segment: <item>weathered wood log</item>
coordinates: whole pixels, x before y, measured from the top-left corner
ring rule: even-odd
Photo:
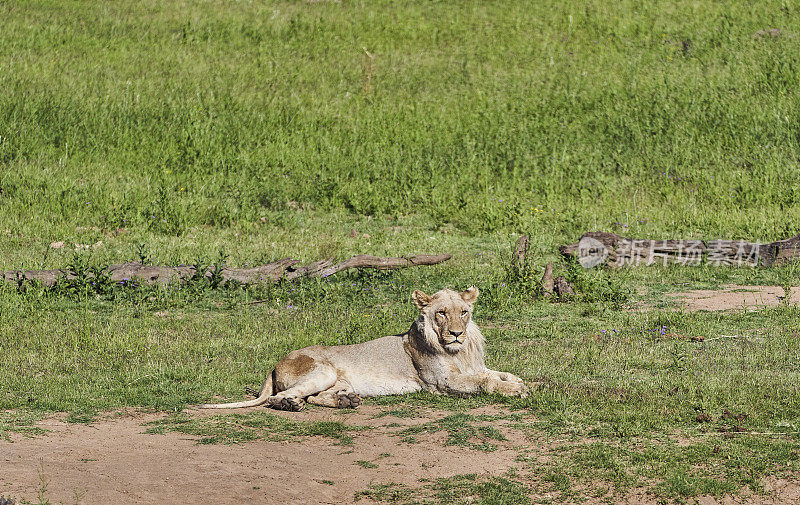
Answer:
[[[512,263],[517,270],[521,272],[524,268],[530,241],[528,235],[521,235],[518,240],[515,250],[512,257]]]
[[[787,239],[766,244],[755,243],[742,240],[713,240],[705,242],[701,240],[690,239],[670,240],[646,240],[623,237],[615,233],[589,232],[583,235],[579,242],[558,248],[563,256],[576,258],[584,267],[589,268],[602,264],[616,267],[673,263],[687,265],[699,265],[703,263],[719,266],[764,266],[779,265],[788,261],[800,259],[800,235]]]
[[[354,268],[371,268],[381,270],[391,270],[414,266],[427,265],[434,265],[449,260],[452,256],[448,254],[441,255],[417,255],[397,258],[391,257],[386,258],[367,255],[358,255],[340,263],[323,269],[313,274],[315,276],[326,277],[342,271]]]
[[[759,248],[759,257],[761,264],[765,265],[780,264],[797,260],[800,256],[800,235],[795,236],[787,239],[766,244],[761,244]]]
[[[557,276],[554,282],[554,290],[557,297],[561,299],[574,296],[575,292],[572,286],[566,279],[564,276]]]
[[[297,260],[286,258],[264,265],[248,268],[222,268],[221,277],[223,281],[235,281],[245,284],[276,282],[282,278],[291,280],[301,277],[326,277],[345,270],[356,268],[371,268],[381,270],[390,270],[423,265],[434,265],[449,260],[452,255],[417,255],[399,258],[359,255],[334,265],[333,260],[327,259],[296,268]],[[197,270],[195,266],[164,266],[144,265],[140,263],[130,262],[109,266],[106,272],[112,282],[134,281],[145,284],[165,284],[173,282],[182,282],[193,277]],[[68,269],[57,269],[53,270],[13,270],[0,272],[0,279],[6,282],[38,281],[47,286],[53,286],[60,278],[75,279],[78,274]],[[204,277],[211,278],[214,274],[214,267],[209,267],[204,273]],[[93,278],[94,274],[87,271],[86,278]]]
[[[543,292],[546,297],[549,297],[553,295],[554,289],[553,266],[552,262],[548,262],[545,268],[541,282]]]
[[[331,266],[335,260],[332,259],[325,259],[312,263],[296,269],[291,269],[283,274],[285,279],[292,280],[299,277],[308,276],[316,276],[321,271]]]

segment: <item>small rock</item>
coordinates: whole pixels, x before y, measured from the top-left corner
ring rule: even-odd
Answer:
[[[358,232],[354,229],[351,229],[349,233],[349,237],[351,238],[355,238],[358,236]]]
[[[64,248],[65,244],[65,242],[63,241],[56,241],[58,242],[53,242],[50,244],[50,248],[55,249],[60,249]]]
[[[367,239],[371,237],[370,234],[364,233],[362,236],[362,238]]]

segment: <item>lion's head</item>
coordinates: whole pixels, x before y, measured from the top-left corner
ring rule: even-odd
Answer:
[[[449,354],[457,355],[465,361],[465,366],[482,366],[483,356],[484,338],[472,320],[473,305],[478,295],[478,289],[474,286],[463,292],[459,293],[448,289],[444,289],[430,296],[419,290],[415,290],[412,296],[421,313],[418,324],[428,346],[434,350],[442,350]]]

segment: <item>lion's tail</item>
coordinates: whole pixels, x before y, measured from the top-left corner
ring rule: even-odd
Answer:
[[[273,395],[274,387],[274,370],[267,378],[262,386],[257,398],[250,400],[230,403],[214,404],[205,404],[197,405],[196,408],[201,409],[227,409],[251,407],[259,406],[265,404],[269,397]]]

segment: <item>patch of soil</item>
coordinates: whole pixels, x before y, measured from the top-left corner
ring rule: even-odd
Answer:
[[[418,488],[420,479],[432,479],[461,474],[498,475],[516,466],[514,445],[526,441],[524,437],[501,424],[497,426],[509,440],[497,442],[498,450],[483,452],[457,446],[443,446],[445,433],[419,434],[417,444],[404,443],[396,433],[406,427],[441,418],[448,413],[421,411],[421,417],[376,417],[382,410],[374,406],[365,406],[357,411],[340,411],[314,407],[300,413],[275,413],[297,420],[311,421],[328,420],[374,428],[355,433],[353,446],[341,446],[324,437],[311,437],[281,442],[257,441],[234,445],[198,445],[196,437],[175,433],[160,435],[145,434],[143,423],[163,418],[163,414],[125,414],[88,425],[70,424],[58,419],[47,419],[39,425],[51,432],[35,439],[12,434],[12,442],[0,441],[0,494],[34,501],[41,489],[51,503],[107,504],[112,503],[199,503],[340,504],[353,502],[355,493],[375,484],[396,483]],[[192,414],[200,417],[230,412],[223,411],[203,411]],[[357,461],[372,462],[378,468],[363,468]],[[370,503],[363,497],[359,503]]]
[[[517,466],[522,477],[528,473],[525,466],[534,460],[546,465],[550,452],[567,442],[514,430],[512,420],[502,419],[491,422],[508,440],[493,441],[499,448],[490,453],[459,446],[445,446],[446,432],[417,433],[415,445],[402,441],[401,430],[438,420],[452,413],[414,407],[413,417],[378,416],[394,407],[366,405],[355,411],[311,407],[300,413],[271,411],[276,415],[300,421],[337,421],[371,428],[353,433],[354,444],[342,446],[325,437],[294,438],[286,442],[254,441],[236,445],[198,445],[198,438],[178,433],[162,435],[145,434],[146,422],[162,419],[165,414],[115,413],[91,425],[65,423],[64,419],[50,418],[38,424],[51,432],[35,439],[11,433],[12,442],[0,440],[0,493],[26,503],[40,499],[55,504],[157,503],[162,504],[211,503],[216,504],[353,504],[356,493],[373,485],[395,483],[417,489],[425,484],[420,479],[434,479],[465,474],[496,477]],[[737,497],[698,497],[696,502],[706,505],[731,504],[768,505],[800,503],[800,482],[774,477],[762,479],[766,495],[743,489]],[[548,492],[533,483],[530,498],[557,503],[655,505],[664,501],[642,489],[633,489],[623,494],[598,495],[595,491],[608,483],[587,484],[581,490],[581,498],[573,500],[557,491]],[[470,415],[508,415],[508,411],[495,405],[469,410]],[[246,410],[186,411],[191,416],[206,417]],[[374,503],[369,497],[361,496],[358,504]],[[516,462],[517,455],[526,455],[528,462]]]
[[[761,307],[776,306],[783,303],[784,289],[778,286],[759,286],[725,285],[717,290],[692,290],[668,295],[676,300],[683,309],[690,312],[703,310],[710,311],[745,310],[756,310]],[[789,303],[797,305],[800,301],[800,287],[792,287],[789,296]]]

